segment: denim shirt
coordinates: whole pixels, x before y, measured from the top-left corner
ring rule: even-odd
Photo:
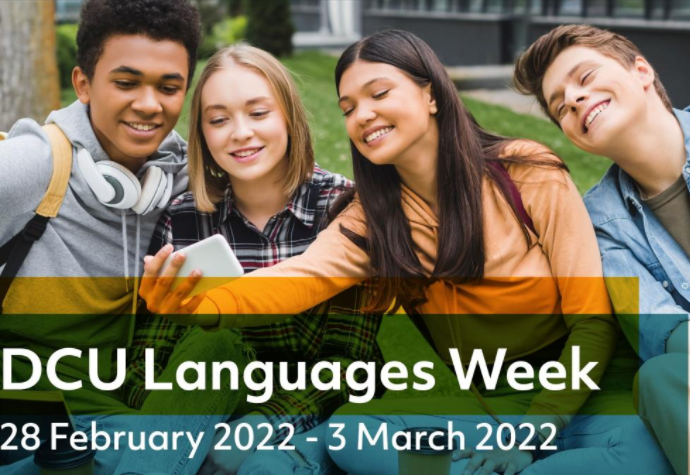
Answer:
[[[630,294],[612,289],[612,281],[608,282],[614,308],[618,314],[622,329],[643,361],[665,353],[667,339],[677,326],[690,318],[690,259],[662,225],[648,206],[641,200],[636,183],[626,172],[614,164],[595,187],[586,194],[584,200],[595,229],[602,258],[605,277],[639,277],[639,317],[626,318],[621,314],[630,313]],[[690,107],[682,111],[673,109],[684,134],[686,153],[686,163],[682,171],[683,177],[690,189]]]

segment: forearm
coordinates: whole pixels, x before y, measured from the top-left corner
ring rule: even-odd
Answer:
[[[237,328],[271,324],[311,308],[371,276],[369,256],[340,232],[337,221],[324,231],[305,253],[282,262],[270,268],[261,269],[209,292],[196,313],[217,316],[215,327],[226,328]]]
[[[560,432],[580,410],[587,400],[595,390],[590,389],[583,379],[578,382],[580,389],[575,389],[573,376],[575,367],[583,369],[590,363],[596,363],[593,369],[586,373],[593,383],[598,386],[615,351],[618,334],[618,328],[611,315],[587,315],[569,318],[578,320],[572,328],[564,349],[558,361],[566,368],[566,379],[556,381],[565,383],[566,389],[560,391],[544,389],[533,399],[525,420],[532,421],[547,421],[553,423]],[[574,361],[575,346],[579,349],[579,363]]]
[[[221,287],[208,292],[205,299],[197,310],[197,314],[218,315],[218,328],[238,328],[269,325],[282,321],[297,313],[300,313],[330,298],[344,290],[360,282],[358,278],[295,278],[281,277],[253,278],[249,276],[231,288]]]

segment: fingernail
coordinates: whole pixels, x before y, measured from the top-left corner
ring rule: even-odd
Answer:
[[[201,271],[197,269],[196,269],[192,271],[190,275],[193,277],[197,277],[201,276]]]
[[[163,248],[165,252],[169,252],[173,250],[173,246],[172,244],[169,244],[165,245],[164,248]]]
[[[185,256],[182,252],[178,252],[174,257],[175,261],[179,263],[184,261],[185,257]]]
[[[144,263],[148,263],[153,257],[153,256],[152,256],[149,255],[145,256],[143,260],[144,260]]]

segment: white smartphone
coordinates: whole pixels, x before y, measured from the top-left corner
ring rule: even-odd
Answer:
[[[186,257],[185,261],[181,267],[171,287],[171,291],[179,286],[196,268],[202,271],[202,277],[189,295],[190,297],[217,287],[243,275],[244,270],[223,235],[215,235],[182,249]],[[161,274],[168,266],[176,253],[172,253],[166,260],[161,269]]]

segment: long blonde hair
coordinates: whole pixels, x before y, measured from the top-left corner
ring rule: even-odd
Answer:
[[[195,199],[197,210],[204,212],[215,212],[215,205],[223,199],[228,183],[226,172],[217,165],[208,148],[202,129],[202,111],[201,96],[204,85],[213,74],[231,65],[240,65],[261,74],[267,79],[271,86],[286,120],[288,133],[288,149],[287,153],[288,167],[284,183],[284,191],[291,196],[311,174],[314,166],[314,156],[308,123],[307,115],[290,72],[271,54],[260,49],[244,44],[236,44],[223,49],[214,54],[204,67],[193,95],[190,109],[188,155],[189,159],[190,187]]]

